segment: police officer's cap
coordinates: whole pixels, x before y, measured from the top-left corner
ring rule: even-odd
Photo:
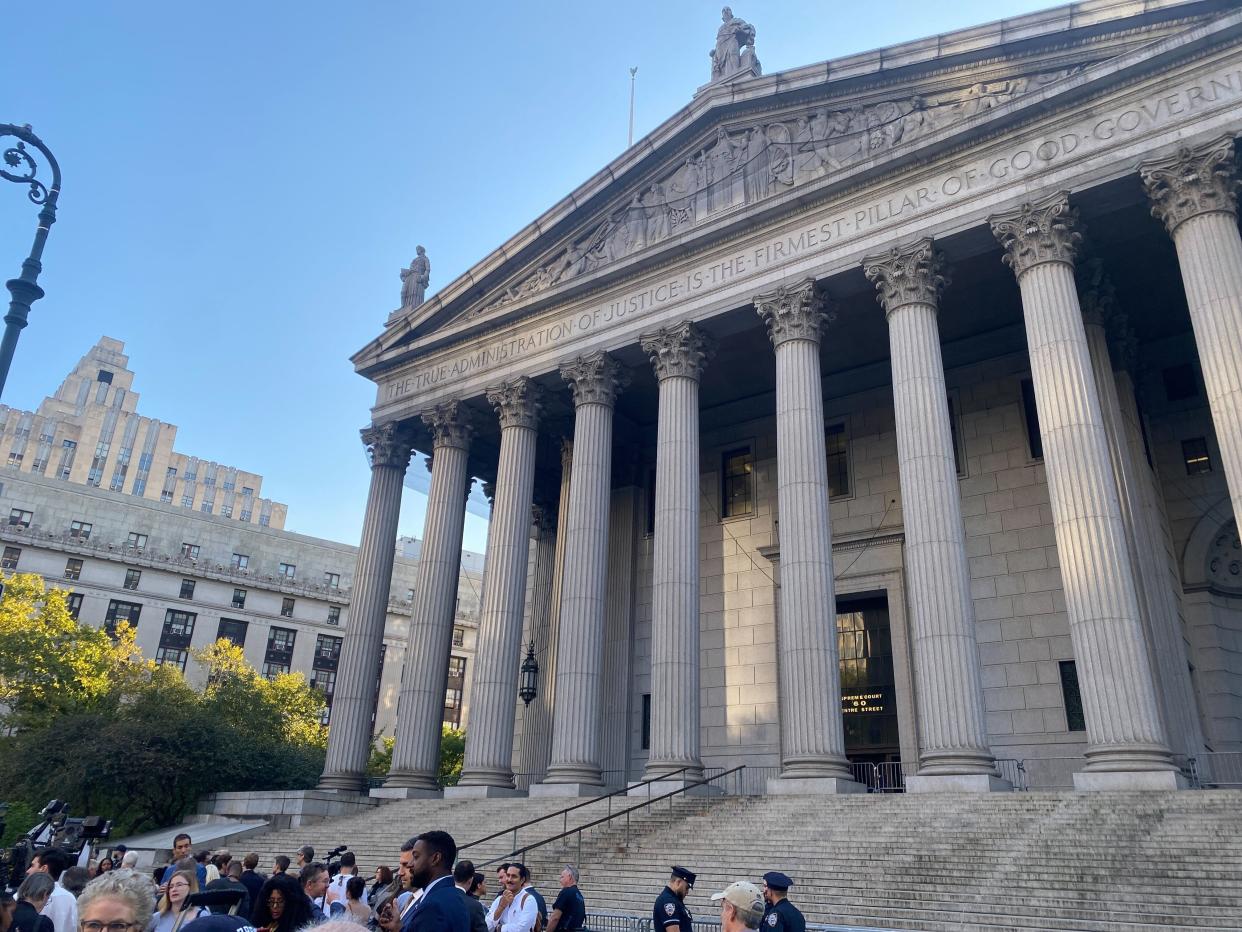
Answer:
[[[781,872],[775,871],[770,871],[763,875],[764,882],[770,889],[777,890],[786,890],[794,884],[793,880],[787,875]]]
[[[696,879],[695,873],[683,867],[674,865],[671,869],[672,876],[685,880],[690,887],[694,886]]]

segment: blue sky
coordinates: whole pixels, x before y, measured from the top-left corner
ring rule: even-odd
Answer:
[[[65,176],[59,221],[51,233],[41,283],[47,291],[24,330],[3,402],[33,409],[101,334],[125,341],[144,413],[180,425],[179,450],[262,473],[266,495],[288,503],[290,530],[357,543],[370,474],[357,437],[375,395],[348,362],[399,302],[399,270],[423,243],[431,260],[434,293],[625,149],[630,66],[638,66],[636,138],[676,112],[705,80],[720,9],[716,2],[495,4],[288,0],[190,2],[43,0],[22,17],[8,16],[0,72],[0,122],[30,123],[57,154]],[[734,13],[756,25],[758,54],[768,73],[1043,8],[1049,3],[1014,0],[876,0],[863,4],[739,0]],[[15,185],[0,185],[0,280],[16,276],[33,234],[36,211]],[[421,536],[424,498],[407,492],[400,533]],[[468,518],[465,546],[482,550],[487,525]]]

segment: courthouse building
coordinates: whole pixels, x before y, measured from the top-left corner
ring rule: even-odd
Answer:
[[[367,571],[391,555],[403,474],[413,449],[433,456],[432,483],[409,633],[423,671],[404,685],[388,794],[434,793],[444,658],[449,655],[465,489],[471,476],[494,485],[473,699],[460,794],[504,795],[529,781],[531,794],[584,794],[647,776],[677,782],[741,763],[768,775],[768,792],[854,792],[852,762],[900,762],[908,790],[1003,789],[1003,761],[1024,760],[1035,785],[1072,783],[1082,789],[1178,787],[1188,758],[1242,749],[1242,555],[1235,517],[1242,500],[1242,247],[1237,220],[1235,136],[1242,131],[1242,4],[1220,0],[1092,0],[772,75],[761,73],[754,27],[724,11],[709,81],[671,118],[434,296],[409,299],[353,361],[378,387],[364,439],[372,454],[372,485],[323,788],[357,789],[364,757],[351,731],[364,731],[389,589]],[[528,640],[540,667],[531,704],[516,699]]]
[[[344,637],[352,626],[357,547],[283,530],[286,506],[258,497],[262,476],[173,451],[177,426],[141,415],[123,343],[106,337],[93,346],[35,413],[0,406],[0,455],[9,458],[0,469],[0,564],[5,572],[38,573],[51,585],[69,590],[69,611],[83,622],[111,629],[124,620],[134,626],[143,656],[179,667],[196,685],[204,683],[206,672],[188,653],[225,637],[244,649],[247,660],[265,676],[299,671],[326,696],[331,716]],[[402,537],[386,597],[381,648],[369,680],[368,730],[393,735],[420,542]],[[468,685],[477,637],[481,555],[463,552],[451,638],[443,722],[464,728],[470,699]],[[95,451],[91,465],[75,457],[76,446]]]

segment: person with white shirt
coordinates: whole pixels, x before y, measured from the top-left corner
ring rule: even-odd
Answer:
[[[59,883],[61,875],[71,865],[72,857],[61,848],[47,848],[37,852],[26,874],[46,873],[51,876],[55,884],[41,914],[51,919],[56,932],[78,932],[78,911],[76,898]]]
[[[340,858],[338,874],[330,881],[325,903],[330,906],[338,901],[343,905],[347,902],[346,890],[349,879],[356,874],[356,857],[353,852],[345,851]],[[360,899],[363,906],[369,906],[369,901],[365,887]]]
[[[524,864],[514,862],[506,870],[505,889],[496,897],[487,913],[487,927],[490,932],[534,932],[539,918],[537,903],[529,884],[529,873]]]

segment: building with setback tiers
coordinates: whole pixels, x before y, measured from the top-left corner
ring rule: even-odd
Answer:
[[[455,551],[469,476],[495,484],[471,718],[459,794],[511,795],[515,772],[535,772],[531,794],[586,794],[644,776],[680,782],[739,763],[767,776],[767,792],[856,792],[867,764],[896,764],[907,790],[1000,790],[1020,759],[1033,786],[1177,788],[1187,767],[1242,748],[1242,558],[1235,516],[1242,504],[1242,248],[1236,215],[1236,135],[1242,131],[1242,7],[1222,0],[1089,1],[770,75],[760,73],[753,27],[724,12],[709,81],[676,114],[433,297],[390,312],[382,332],[352,359],[377,388],[368,441],[375,457],[362,568],[387,556],[409,451],[430,451],[435,461],[410,638],[429,675],[404,691],[390,793],[431,791],[435,749],[424,737],[437,722],[455,579],[448,563],[425,557]],[[387,589],[359,596],[343,653],[360,677],[372,670]],[[322,787],[357,788],[360,763],[339,717]],[[538,697],[514,713],[524,640],[541,658]],[[349,720],[364,729],[368,710],[359,703]]]
[[[286,506],[258,497],[262,476],[173,451],[177,426],[140,415],[122,342],[104,337],[86,354],[57,390],[34,413],[1,406],[0,456],[8,456],[0,470],[0,564],[5,572],[39,573],[49,584],[70,590],[69,610],[83,622],[107,628],[128,620],[145,656],[180,667],[197,684],[206,675],[188,653],[224,637],[243,647],[248,661],[265,675],[300,671],[335,704],[344,635],[352,627],[357,548],[284,530]],[[402,537],[387,594],[379,655],[365,685],[370,729],[393,735],[419,554],[419,540]],[[476,647],[481,555],[462,552],[447,666],[451,679],[444,698],[443,721],[457,728],[466,725],[470,695],[469,676]],[[78,458],[77,447],[95,455]]]

